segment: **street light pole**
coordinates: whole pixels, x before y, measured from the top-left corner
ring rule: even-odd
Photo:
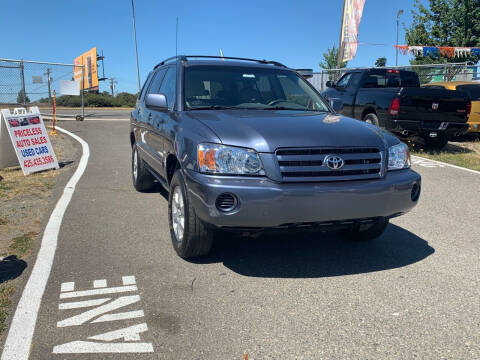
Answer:
[[[134,37],[135,48],[136,60],[137,74],[138,88],[139,93],[141,88],[140,81],[139,67],[138,54],[137,45],[136,30],[135,19],[134,4],[134,0],[131,0],[132,12],[133,27]]]
[[[402,9],[398,11],[396,21],[396,58],[395,65],[398,66],[398,56],[399,34],[399,16],[403,14],[404,12]]]

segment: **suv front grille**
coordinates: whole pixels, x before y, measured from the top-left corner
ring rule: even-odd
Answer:
[[[283,182],[311,182],[334,181],[357,180],[380,178],[383,174],[383,159],[382,152],[377,148],[299,148],[297,149],[277,149],[276,154],[282,176]],[[338,156],[343,159],[344,165],[339,169],[331,169],[325,163],[325,158],[330,155]]]

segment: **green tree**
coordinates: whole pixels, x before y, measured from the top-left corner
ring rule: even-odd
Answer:
[[[417,46],[441,46],[464,47],[473,47],[480,46],[480,0],[428,0],[428,6],[423,5],[420,0],[415,0],[414,6],[414,10],[412,10],[413,20],[409,28],[406,29],[405,39],[408,45]],[[462,62],[466,61],[476,63],[480,60],[480,56],[472,56],[460,58],[451,58],[443,56],[437,53],[424,56],[417,56],[409,62],[413,65],[418,64],[424,64]],[[455,67],[446,65],[445,68],[446,72],[445,76],[447,80],[451,80],[460,69]],[[423,74],[423,81],[431,79],[431,75]],[[422,72],[427,72],[430,70],[422,70]]]
[[[375,62],[375,67],[385,67],[387,62],[387,58],[385,57],[382,57],[378,58]]]
[[[329,80],[335,81],[338,80],[343,73],[342,71],[333,71],[328,69],[336,69],[338,65],[338,49],[334,44],[332,47],[327,49],[327,51],[323,55],[323,61],[320,62],[319,65],[322,69],[326,69],[329,76]],[[344,68],[347,66],[347,62],[342,62],[340,68]]]
[[[17,103],[20,104],[29,103],[30,101],[29,97],[28,96],[25,92],[26,91],[21,90],[18,92],[17,99]]]

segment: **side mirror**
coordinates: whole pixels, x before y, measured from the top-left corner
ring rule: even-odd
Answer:
[[[343,108],[343,102],[341,99],[337,98],[331,98],[330,100],[330,104],[334,111],[337,112],[341,111]]]
[[[333,88],[335,87],[335,83],[334,82],[329,80],[329,81],[326,82],[326,87]]]
[[[168,108],[166,96],[163,94],[147,94],[145,100],[146,107],[158,110],[164,110]]]

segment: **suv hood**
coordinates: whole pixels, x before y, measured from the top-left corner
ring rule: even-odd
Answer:
[[[247,147],[263,153],[273,153],[277,148],[296,147],[377,147],[384,150],[387,146],[387,139],[382,130],[372,125],[340,115],[314,112],[281,111],[245,110],[199,110],[185,112],[186,115],[200,121],[214,132],[219,138],[223,144],[242,147]]]

